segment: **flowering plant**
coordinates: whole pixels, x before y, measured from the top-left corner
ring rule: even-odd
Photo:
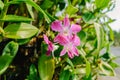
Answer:
[[[2,80],[6,79],[13,80],[51,80],[97,80],[99,76],[103,75],[106,76],[114,76],[115,74],[114,69],[119,65],[112,61],[117,57],[111,55],[110,51],[110,47],[113,43],[114,37],[112,30],[108,24],[114,21],[105,14],[114,8],[114,2],[107,0],[4,0],[0,0],[0,47],[1,45],[0,51],[2,52],[0,58],[0,79]],[[107,49],[102,54],[101,53],[101,49]]]

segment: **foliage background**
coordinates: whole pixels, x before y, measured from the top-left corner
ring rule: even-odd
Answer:
[[[110,47],[113,43],[114,38],[114,34],[112,30],[109,25],[109,23],[113,22],[115,20],[113,20],[105,14],[110,11],[114,8],[115,5],[113,0],[33,0],[0,0],[0,14],[1,12],[0,19],[0,50],[1,54],[0,59],[0,71],[1,77],[0,75],[1,80],[25,80],[23,79],[30,80],[65,80],[96,80],[98,77],[98,75],[110,76],[114,76],[115,75],[114,70],[118,65],[114,62],[113,61],[116,57],[111,55],[110,52]],[[63,20],[63,19],[67,13],[68,14],[70,19],[74,23],[79,24],[82,28],[82,30],[77,34],[81,40],[81,42],[80,46],[78,46],[80,56],[73,59],[69,59],[67,55],[60,57],[59,54],[62,48],[59,44],[59,48],[54,51],[54,57],[53,55],[49,56],[49,57],[45,55],[47,49],[47,45],[44,43],[43,38],[43,34],[47,35],[52,42],[57,33],[51,31],[50,26],[53,21],[58,20]],[[105,53],[100,54],[100,51],[105,48],[106,49]]]

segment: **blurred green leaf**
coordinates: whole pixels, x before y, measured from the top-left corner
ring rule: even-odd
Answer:
[[[31,5],[27,4],[26,3],[27,10],[28,8],[29,13],[32,18],[32,19],[36,19],[34,17],[34,13]]]
[[[60,74],[59,80],[70,80],[71,72],[68,70],[63,70]]]
[[[2,0],[0,0],[0,10],[2,10],[4,6],[4,2],[3,4]]]
[[[41,80],[52,80],[53,75],[54,73],[55,67],[55,63],[54,59],[50,56],[43,55],[39,58],[38,67],[39,73]]]
[[[52,7],[53,3],[51,0],[44,0],[44,1],[41,6],[42,9],[47,9]]]
[[[32,64],[30,67],[29,76],[27,76],[27,79],[30,80],[40,80],[37,74],[37,70],[35,66],[35,65]]]
[[[66,13],[70,15],[71,17],[71,15],[76,13],[78,10],[79,9],[71,5],[69,5],[68,7],[67,5],[66,12]]]
[[[72,62],[69,58],[66,58],[66,62],[74,69],[74,66]]]
[[[48,15],[43,11],[45,10],[41,9],[42,8],[33,1],[31,0],[13,0],[9,2],[8,5],[11,4],[19,3],[24,2],[30,5],[35,8],[35,9],[39,11],[43,14],[45,18],[48,23],[51,23],[51,21],[49,17],[50,16],[46,16]]]
[[[108,6],[108,5],[110,1],[111,0],[95,0],[95,4],[98,9],[103,9]]]
[[[120,67],[120,65],[117,63],[112,61],[109,63],[114,70],[115,68]]]
[[[19,45],[23,45],[28,43],[31,39],[32,38],[27,38],[29,39],[17,39],[16,41]]]
[[[115,73],[112,67],[106,62],[104,62],[102,61],[99,65],[100,73],[101,75],[110,76],[115,76]]]
[[[97,47],[98,51],[103,47],[104,43],[104,34],[103,29],[100,24],[96,23],[94,23],[95,31],[96,29],[97,41]]]
[[[5,37],[15,39],[23,39],[30,38],[36,34],[37,34],[38,30],[35,26],[25,23],[20,23],[22,24],[11,24],[4,28],[5,33]]]
[[[2,56],[0,56],[0,75],[4,73],[9,66],[12,61],[14,58],[18,50],[18,44],[12,41],[8,43],[5,47],[3,51]]]
[[[83,13],[82,17],[85,22],[88,23],[93,23],[95,19],[95,17],[93,13],[91,12],[87,12]]]
[[[24,21],[28,22],[33,21],[33,19],[21,16],[11,15],[7,15],[2,19],[0,19],[0,21],[4,21],[15,22],[20,22]]]
[[[78,35],[80,38],[80,40],[85,41],[87,37],[87,35],[85,31],[81,30],[78,34]]]
[[[109,34],[110,40],[112,40],[113,42],[114,38],[114,33],[111,27],[109,25],[107,26],[109,29]]]
[[[89,62],[87,60],[86,62],[86,77],[87,79],[90,75],[91,71],[91,67]]]

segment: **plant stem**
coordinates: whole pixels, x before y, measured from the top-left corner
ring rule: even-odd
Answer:
[[[7,2],[9,2],[9,0],[4,0],[4,7],[1,13],[0,18],[0,19],[4,19],[5,15],[6,16],[8,8]],[[2,29],[4,25],[4,21],[1,21],[0,23],[0,27],[2,27]]]

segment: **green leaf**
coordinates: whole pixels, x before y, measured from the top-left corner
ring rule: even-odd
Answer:
[[[71,5],[69,5],[68,7],[67,5],[66,12],[66,13],[70,15],[75,14],[78,10],[79,9]]]
[[[112,61],[109,63],[114,70],[115,68],[120,67],[120,65],[117,63]]]
[[[55,67],[55,63],[54,59],[50,56],[43,55],[39,58],[38,67],[39,73],[41,80],[52,80],[53,75],[54,73]]]
[[[30,15],[32,18],[33,20],[34,18],[34,14],[32,8],[32,6],[28,4],[26,4],[28,10]]]
[[[32,38],[27,38],[29,39],[17,39],[16,41],[19,45],[23,45],[28,43],[31,39]]]
[[[114,33],[112,29],[108,24],[107,26],[109,29],[109,36],[111,41],[115,40],[114,39]]]
[[[94,23],[94,25],[97,37],[97,47],[98,51],[103,47],[104,43],[104,33],[103,29],[100,24],[96,23]]]
[[[28,75],[27,78],[29,80],[40,80],[37,74],[37,70],[35,66],[35,65],[32,64],[30,67],[29,77]]]
[[[74,68],[74,66],[72,62],[69,58],[66,58],[66,62],[73,68]]]
[[[0,19],[0,21],[7,21],[14,22],[18,22],[27,21],[25,22],[33,21],[33,19],[21,16],[11,15],[7,15],[2,19]]]
[[[5,33],[5,37],[15,39],[23,39],[30,38],[35,35],[38,31],[38,29],[34,26],[26,23],[22,23],[20,24],[11,24],[4,28]]]
[[[78,35],[82,41],[85,41],[87,37],[87,35],[85,31],[81,30],[78,34]]]
[[[60,74],[59,80],[70,80],[71,72],[68,70],[63,70]]]
[[[101,75],[110,76],[115,76],[115,73],[113,69],[108,63],[101,61],[101,63],[99,65],[100,73]]]
[[[91,12],[86,12],[84,13],[83,13],[82,17],[84,21],[84,22],[89,23],[93,23],[95,19],[95,17],[93,13]]]
[[[8,43],[5,47],[3,51],[2,56],[5,55],[9,55],[13,57],[15,56],[18,50],[18,43],[16,43],[12,41]]]
[[[2,0],[0,0],[0,10],[2,10],[4,6],[4,2],[3,4]]]
[[[98,9],[103,9],[108,6],[108,5],[110,1],[111,0],[95,0],[95,4]]]
[[[53,3],[51,0],[44,0],[44,1],[41,6],[42,9],[47,9],[52,7]]]
[[[0,56],[0,75],[4,73],[9,66],[13,57],[9,55],[2,55],[4,56]]]
[[[0,56],[0,75],[4,73],[9,66],[16,54],[18,50],[18,44],[12,41],[8,43],[5,47],[3,51],[2,56]]]
[[[14,0],[7,3],[9,4],[7,5],[12,4],[24,2],[30,5],[35,8],[35,9],[39,11],[43,14],[45,18],[48,23],[51,23],[51,21],[49,17],[50,16],[46,16],[48,15],[43,11],[45,10],[41,9],[42,8],[33,1],[31,0]]]
[[[89,62],[87,60],[86,62],[86,77],[87,79],[90,75],[91,71],[91,67]]]

